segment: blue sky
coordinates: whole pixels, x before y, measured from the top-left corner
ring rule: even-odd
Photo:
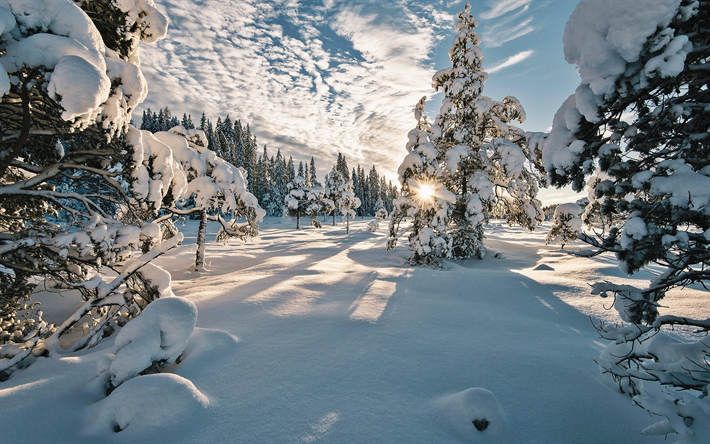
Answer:
[[[413,107],[422,95],[430,98],[428,109],[433,118],[442,100],[431,88],[431,77],[436,71],[451,66],[447,54],[453,40],[455,15],[465,4],[461,1],[394,0],[389,2],[320,0],[154,0],[171,21],[167,39],[143,49],[141,60],[151,93],[134,115],[139,116],[144,108],[170,107],[174,114],[190,113],[196,121],[203,109],[211,120],[227,114],[251,125],[261,145],[267,144],[271,155],[279,148],[297,162],[315,156],[320,177],[330,169],[339,151],[345,154],[350,167],[360,164],[369,169],[373,164],[389,178],[396,181],[396,170],[404,156],[407,134],[414,126]],[[551,125],[554,112],[580,82],[575,69],[564,61],[562,42],[563,28],[577,1],[512,0],[472,1],[472,12],[479,22],[485,69],[489,74],[484,93],[497,100],[511,94],[522,102],[528,117],[522,128],[531,131],[544,131]],[[574,198],[556,191],[543,191],[540,196],[545,204]]]

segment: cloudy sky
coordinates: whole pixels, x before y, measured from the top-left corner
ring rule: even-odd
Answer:
[[[330,169],[339,151],[346,155],[350,168],[359,164],[369,169],[372,165],[395,181],[397,168],[405,154],[406,135],[414,126],[413,107],[422,96],[429,96],[428,112],[434,117],[442,99],[431,88],[432,74],[451,65],[447,54],[455,33],[453,25],[457,11],[463,9],[464,1],[434,0],[344,1],[337,0],[154,0],[171,21],[167,39],[143,49],[142,63],[150,90],[147,101],[134,113],[138,118],[144,108],[169,107],[174,115],[191,114],[196,121],[203,110],[213,122],[226,115],[250,124],[261,146],[267,144],[271,155],[279,148],[297,162],[315,157],[320,177]],[[562,51],[562,37],[565,23],[577,1],[514,0],[472,1],[472,12],[479,22],[485,70],[490,74],[484,94],[498,100],[510,94],[521,100],[529,119],[521,126],[528,131],[545,131],[551,124],[554,112],[580,81],[573,66],[566,64]],[[560,200],[558,192],[546,192],[541,195],[545,204]]]

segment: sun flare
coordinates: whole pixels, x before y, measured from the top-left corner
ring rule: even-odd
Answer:
[[[423,200],[427,201],[432,200],[435,193],[435,189],[434,189],[433,185],[424,183],[425,184],[420,184],[419,190],[418,191],[418,195],[421,200]]]

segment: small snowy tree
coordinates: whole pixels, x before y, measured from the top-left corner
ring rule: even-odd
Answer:
[[[296,176],[293,181],[287,184],[287,188],[288,192],[285,198],[284,216],[289,217],[295,217],[297,222],[296,229],[300,229],[300,218],[307,214],[308,207],[311,203],[308,199],[307,190],[305,180],[302,176]]]
[[[202,271],[204,268],[207,220],[212,220],[220,223],[220,230],[216,240],[225,240],[231,237],[247,240],[258,234],[258,224],[263,219],[264,211],[259,206],[255,197],[248,192],[244,171],[227,162],[206,147],[207,139],[203,131],[194,129],[188,130],[178,125],[167,132],[143,133],[145,140],[156,139],[152,143],[153,154],[162,157],[161,152],[168,149],[171,155],[179,164],[180,169],[178,173],[184,175],[185,185],[179,190],[173,189],[175,204],[164,208],[170,213],[156,220],[156,222],[168,222],[173,215],[186,215],[198,213],[200,221],[197,236],[197,249],[193,271]],[[189,199],[192,204],[190,208],[180,205]],[[226,221],[223,215],[231,219]]]
[[[404,234],[408,234],[409,248],[412,252],[408,259],[411,265],[427,265],[440,266],[444,259],[451,257],[451,240],[446,232],[455,196],[443,186],[441,172],[436,159],[436,150],[432,142],[432,128],[423,114],[426,102],[423,97],[415,107],[415,116],[418,125],[409,133],[409,140],[406,146],[408,152],[398,170],[401,191],[400,195],[393,203],[393,210],[390,216],[388,250],[392,250],[396,245],[398,238]],[[411,222],[402,228],[402,222]]]
[[[558,205],[555,209],[551,229],[546,238],[546,244],[554,243],[560,244],[563,250],[565,245],[572,242],[576,239],[582,228],[582,220],[578,217],[582,213],[582,209],[579,205],[572,203]]]
[[[710,349],[706,340],[710,327],[710,319],[695,319],[659,313],[661,301],[671,289],[696,283],[706,286],[710,278],[710,72],[710,12],[707,2],[687,1],[633,1],[610,4],[602,11],[595,2],[583,0],[575,9],[565,29],[564,50],[568,62],[577,64],[582,83],[557,112],[542,156],[552,185],[570,185],[579,192],[598,166],[599,172],[590,181],[590,202],[584,215],[600,224],[619,221],[617,226],[607,226],[595,236],[582,235],[583,240],[603,251],[615,252],[623,272],[633,274],[651,262],[665,269],[644,288],[605,282],[593,284],[593,293],[613,297],[623,325],[598,325],[598,332],[612,343],[597,361],[604,372],[618,381],[621,391],[632,396],[636,404],[667,419],[647,429],[645,433],[678,433],[682,441],[690,439],[697,424],[709,424],[708,389],[710,382]],[[692,343],[675,342],[662,334],[663,328],[686,326],[703,336]],[[612,19],[624,16],[623,23]]]
[[[350,219],[356,216],[355,208],[356,210],[361,204],[360,198],[356,197],[353,191],[353,183],[351,179],[345,183],[344,188],[339,198],[336,202],[337,207],[341,214],[345,216],[346,220],[346,233],[349,233],[349,223]]]
[[[379,227],[379,225],[382,221],[386,219],[388,215],[387,211],[384,206],[382,199],[378,199],[375,206],[376,210],[375,213],[375,217],[368,225],[367,229],[371,232],[376,232]]]
[[[346,190],[346,182],[342,175],[341,175],[334,166],[330,173],[326,177],[324,192],[324,208],[326,213],[332,212],[333,216],[333,221],[332,225],[335,226],[336,218],[336,211],[340,208],[338,203],[341,199],[343,194]]]
[[[529,148],[524,132],[510,123],[514,121],[524,122],[526,115],[518,100],[510,96],[498,102],[483,95],[484,84],[488,76],[483,70],[483,56],[479,46],[481,40],[475,29],[477,22],[470,13],[470,3],[459,13],[455,28],[458,32],[449,51],[452,67],[441,70],[433,78],[433,88],[444,93],[440,112],[435,122],[437,136],[433,141],[437,150],[437,159],[444,169],[443,183],[456,197],[456,203],[451,215],[448,231],[452,238],[452,253],[455,258],[483,257],[485,253],[483,225],[490,216],[505,217],[510,224],[518,224],[532,231],[543,219],[542,205],[536,197],[540,180],[538,156]]]

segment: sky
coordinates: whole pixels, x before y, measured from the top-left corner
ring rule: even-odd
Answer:
[[[167,106],[178,117],[187,112],[196,122],[203,111],[212,122],[227,115],[249,125],[261,146],[267,145],[270,154],[282,153],[304,163],[314,156],[320,179],[334,164],[339,151],[345,155],[350,169],[359,164],[368,170],[373,166],[396,183],[396,170],[406,154],[407,133],[415,126],[414,106],[421,97],[428,96],[427,114],[436,116],[442,97],[431,88],[431,77],[439,70],[450,66],[448,51],[456,33],[453,27],[457,12],[463,9],[464,1],[436,0],[346,1],[332,0],[155,0],[157,7],[171,19],[167,38],[155,44],[142,47],[141,64],[149,86],[149,96],[133,114],[139,118],[145,108],[156,110]],[[524,0],[472,1],[471,12],[478,21],[485,69],[489,75],[484,94],[498,100],[510,95],[518,98],[527,112],[527,120],[519,126],[528,131],[548,131],[556,110],[580,82],[575,67],[565,61],[562,48],[563,29],[577,1]],[[542,190],[539,196],[544,204],[575,200],[568,190]]]

